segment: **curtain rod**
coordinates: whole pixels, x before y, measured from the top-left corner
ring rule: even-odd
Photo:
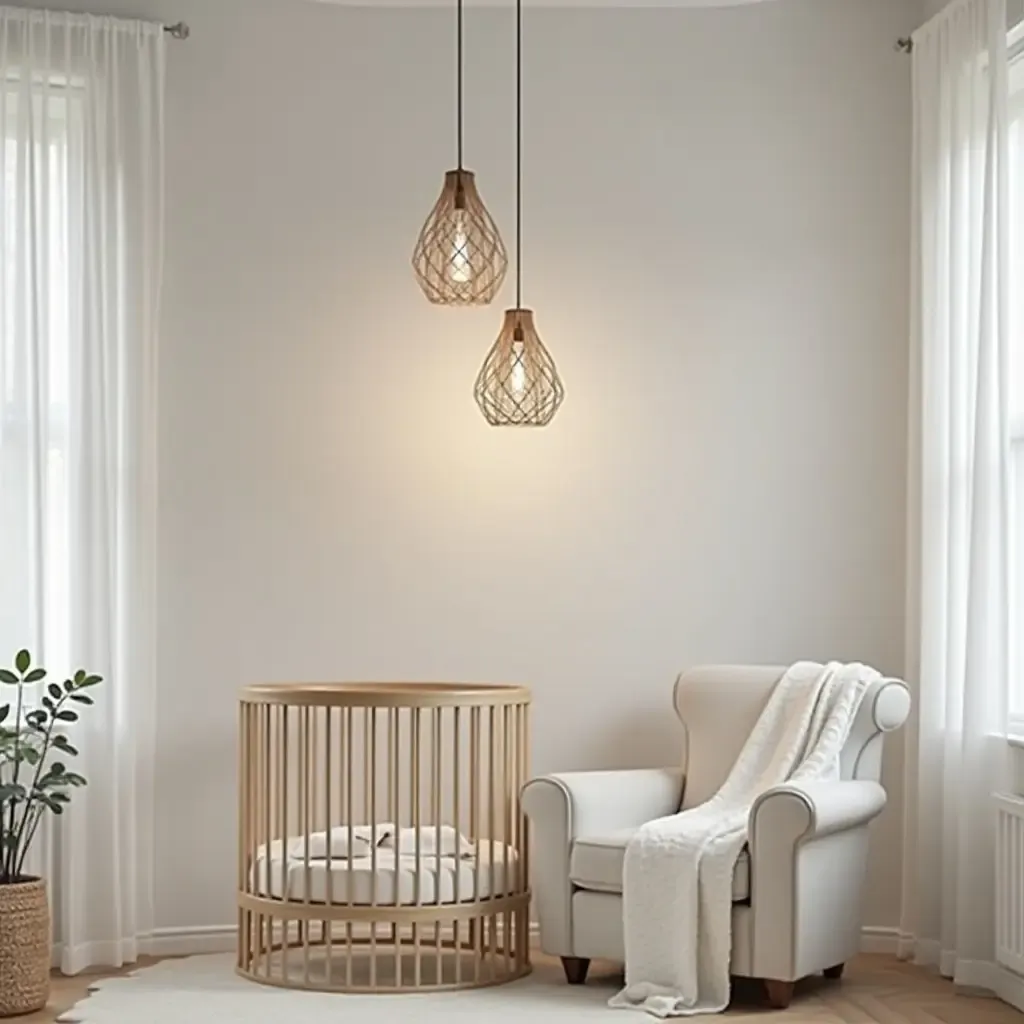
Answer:
[[[165,25],[164,30],[170,37],[176,40],[186,40],[190,38],[191,32],[189,25],[183,21],[172,25]]]

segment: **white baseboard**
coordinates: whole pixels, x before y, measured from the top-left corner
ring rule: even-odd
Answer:
[[[181,956],[233,952],[236,948],[237,925],[226,925],[224,926],[206,926],[195,928],[167,928],[154,930],[150,944],[151,955],[161,957]]]
[[[919,941],[895,928],[864,928],[861,948],[866,952],[890,954],[950,977],[955,973],[957,987],[967,992],[975,991],[989,993],[1019,1010],[1024,1011],[1024,977],[996,963],[985,961],[956,960],[952,954],[943,952],[937,941]]]
[[[152,956],[181,956],[233,952],[236,947],[236,925],[155,929],[150,946]],[[894,927],[878,927],[868,926],[862,929],[861,950],[867,953],[897,956],[899,941],[899,929]],[[530,935],[535,939],[539,936],[538,922],[531,922]],[[1024,996],[1024,981],[1007,972],[1012,980],[1021,985]]]
[[[992,969],[990,989],[1002,1000],[1020,1011],[1024,1011],[1024,978],[1008,970],[997,965],[993,965]]]
[[[897,956],[898,952],[900,935],[900,930],[896,927],[864,926],[861,933],[861,951],[865,953]]]

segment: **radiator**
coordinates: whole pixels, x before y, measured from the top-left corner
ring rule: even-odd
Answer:
[[[996,956],[999,964],[1019,974],[1024,974],[1024,798],[999,794],[995,797],[997,818],[996,841]]]

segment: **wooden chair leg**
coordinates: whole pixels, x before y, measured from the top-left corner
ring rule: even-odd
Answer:
[[[769,1005],[775,1009],[787,1009],[791,1003],[795,988],[795,982],[765,979],[764,983],[767,994]]]
[[[572,957],[562,957],[561,959],[567,982],[571,985],[581,985],[585,984],[591,961],[588,959]]]
[[[838,980],[842,978],[844,972],[845,964],[840,964],[824,970],[824,977],[831,980]]]

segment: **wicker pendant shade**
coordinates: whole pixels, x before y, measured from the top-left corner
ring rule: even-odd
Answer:
[[[550,423],[564,399],[564,390],[552,358],[536,330],[533,311],[518,308],[507,310],[500,334],[482,366],[476,382],[475,395],[478,404],[487,421],[494,426],[545,426]]]
[[[508,270],[508,254],[497,227],[479,195],[473,173],[463,169],[447,171],[441,195],[423,227],[413,254],[413,267],[420,286],[429,301],[437,305],[465,306],[490,304],[500,290]]]
[[[497,227],[485,206],[476,187],[474,174],[463,167],[463,0],[457,0],[457,168],[447,172],[441,194],[422,228],[413,253],[412,264],[418,283],[429,301],[437,305],[458,306],[486,305],[492,302],[504,282],[508,267],[508,254]]]
[[[516,307],[506,311],[502,328],[477,377],[474,393],[482,414],[492,426],[547,426],[563,403],[565,392],[553,359],[537,333],[532,310],[523,308],[522,297],[522,0],[516,1]]]

